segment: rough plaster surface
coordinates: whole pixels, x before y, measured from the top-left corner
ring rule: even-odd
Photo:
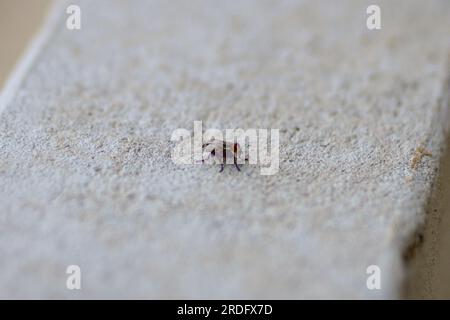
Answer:
[[[0,116],[0,298],[395,298],[400,296],[405,270],[401,256],[424,217],[423,208],[438,165],[447,120],[445,90],[449,49],[450,9],[449,1],[378,1],[382,9],[382,30],[368,31],[365,24],[367,1],[95,1],[76,1],[82,8],[82,31],[65,30],[65,9],[48,29],[49,39],[42,47]],[[170,135],[175,128],[193,129],[193,120],[202,120],[205,128],[280,128],[280,171],[274,176],[260,176],[258,166],[244,166],[241,173],[228,167],[221,175],[215,166],[180,166],[172,163]],[[72,263],[82,268],[82,291],[67,291],[65,268]],[[369,291],[366,287],[366,268],[374,263],[382,269],[382,290]],[[411,158],[419,144],[434,154],[423,158],[416,169],[411,169]]]

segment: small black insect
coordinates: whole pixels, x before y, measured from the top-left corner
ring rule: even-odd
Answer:
[[[241,170],[237,162],[237,160],[241,152],[240,144],[236,143],[229,143],[225,141],[217,139],[212,139],[212,140],[202,145],[203,154],[203,158],[202,162],[211,159],[221,164],[221,168],[219,172],[222,172],[227,161],[227,159],[233,158],[233,162],[237,170],[241,172]]]

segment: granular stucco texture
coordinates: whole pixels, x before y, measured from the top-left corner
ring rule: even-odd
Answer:
[[[71,1],[82,10],[82,29],[74,32],[65,28],[65,6],[56,11],[57,18],[45,28],[48,38],[38,50],[22,81],[8,99],[0,117],[0,298],[400,298],[406,270],[402,256],[425,217],[424,206],[438,167],[448,118],[446,97],[450,40],[450,1],[377,1],[382,13],[382,30],[369,31],[366,27],[368,1],[95,1]],[[175,144],[169,140],[175,128],[193,129],[194,120],[203,121],[203,128],[280,128],[280,170],[273,176],[261,176],[258,166],[244,165],[240,173],[229,165],[221,174],[217,166],[173,164],[170,156]],[[66,289],[66,266],[74,264],[82,267],[82,291]],[[366,267],[377,264],[381,270],[381,290],[366,289]],[[430,152],[413,169],[411,161],[418,146]]]

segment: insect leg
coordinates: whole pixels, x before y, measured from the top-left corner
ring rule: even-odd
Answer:
[[[222,161],[221,164],[221,168],[219,172],[222,172],[224,169],[225,164],[226,160],[226,150],[227,149],[223,148],[221,158],[220,160]]]
[[[241,171],[237,163],[237,159],[235,155],[234,158],[234,164],[238,171]]]

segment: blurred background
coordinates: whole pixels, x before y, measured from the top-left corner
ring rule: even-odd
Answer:
[[[38,32],[47,11],[52,2],[51,0],[0,0],[0,39],[2,44],[0,47],[0,88],[2,88],[8,76],[21,56],[29,41]]]

